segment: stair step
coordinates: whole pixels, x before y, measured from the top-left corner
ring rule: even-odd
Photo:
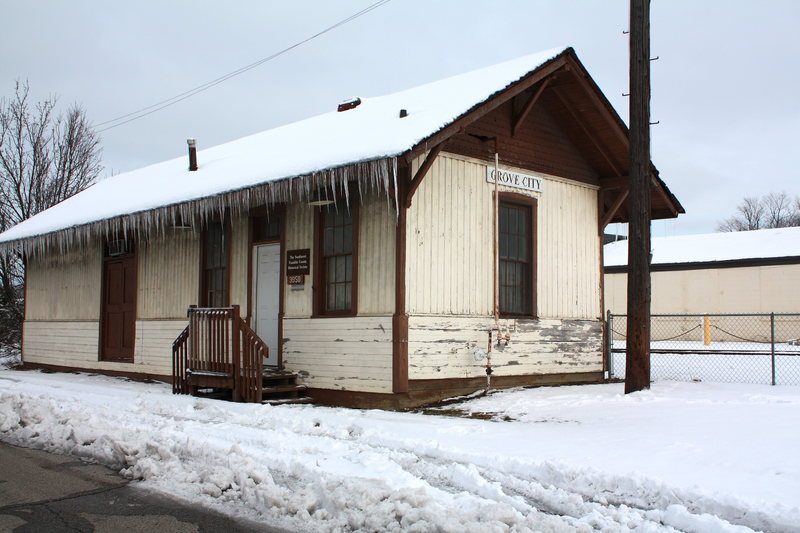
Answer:
[[[299,404],[306,404],[314,402],[312,398],[305,396],[307,397],[294,398],[278,399],[268,399],[262,400],[261,404],[276,405]]]
[[[262,376],[264,381],[281,380],[294,380],[300,376],[296,373],[285,371],[265,371]]]
[[[287,385],[264,387],[262,389],[262,394],[272,394],[290,392],[294,392],[305,391],[308,387],[302,384],[291,384]]]

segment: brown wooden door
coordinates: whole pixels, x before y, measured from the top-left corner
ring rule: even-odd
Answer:
[[[105,259],[104,268],[101,355],[101,360],[133,362],[134,353],[135,328],[136,312],[136,256],[132,254],[123,257]]]

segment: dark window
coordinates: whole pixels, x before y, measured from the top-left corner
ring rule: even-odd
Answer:
[[[210,222],[205,232],[203,267],[203,282],[204,288],[202,305],[208,307],[224,307],[228,305],[228,281],[227,277],[228,259],[228,245],[225,225],[220,222]]]
[[[356,222],[355,208],[349,211],[344,208],[323,209],[320,213],[320,258],[319,271],[322,293],[318,298],[319,311],[324,314],[346,314],[354,311],[354,280],[355,274],[354,263],[356,255],[355,248],[354,230]]]
[[[533,315],[532,287],[533,283],[532,268],[532,246],[533,242],[532,227],[532,211],[530,206],[507,203],[501,203],[499,207],[499,303],[501,315]]]
[[[261,216],[253,217],[253,242],[263,242],[280,240],[280,219],[276,216],[271,217]]]

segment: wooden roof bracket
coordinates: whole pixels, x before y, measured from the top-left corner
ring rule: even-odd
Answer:
[[[627,198],[629,193],[629,188],[626,187],[620,191],[617,197],[614,202],[608,210],[602,217],[600,221],[600,227],[601,231],[608,225],[617,213]]]
[[[442,150],[447,141],[443,141],[436,145],[430,150],[422,164],[413,177],[410,183],[405,199],[405,205],[408,209],[411,205],[413,197],[417,189],[432,166],[436,158]]]
[[[532,109],[537,102],[552,78],[546,78],[541,83],[534,94],[529,99],[521,111],[514,119],[512,127],[512,137],[516,136],[517,131]]]
[[[584,133],[614,171],[618,175],[622,174],[618,165],[613,161],[606,148],[602,146],[596,138],[587,127],[584,122],[575,112],[572,107],[568,103],[560,91],[553,87],[552,91],[566,108],[568,112],[579,126]]]
[[[513,83],[499,94],[492,97],[474,107],[455,120],[449,125],[419,143],[410,150],[410,159],[417,157],[428,149],[448,139],[460,131],[464,131],[466,127],[508,101],[566,66],[567,56],[561,55],[535,70],[523,79]]]

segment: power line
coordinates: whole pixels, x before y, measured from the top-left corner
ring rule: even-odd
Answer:
[[[172,97],[140,109],[97,124],[96,126],[111,125],[96,131],[100,133],[112,129],[147,116],[213,87],[229,79],[249,71],[290,51],[318,37],[350,22],[386,4],[392,0],[380,0],[307,38],[271,55],[205,83]]]

